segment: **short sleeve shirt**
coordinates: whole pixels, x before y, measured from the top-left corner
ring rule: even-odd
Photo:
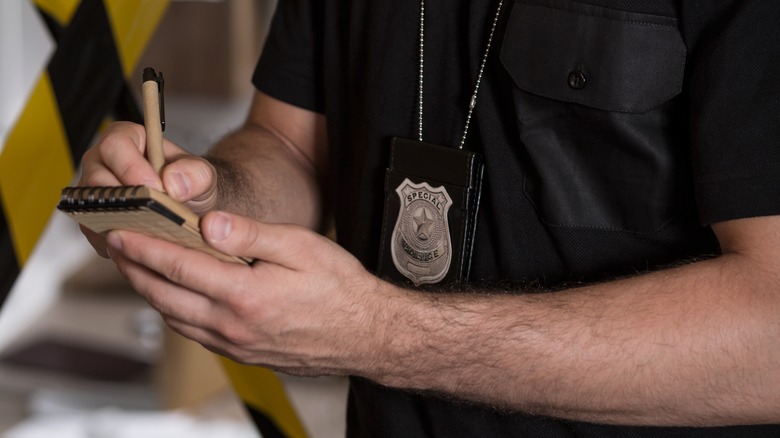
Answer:
[[[573,282],[592,282],[655,269],[696,257],[718,254],[718,243],[708,225],[719,221],[780,213],[780,40],[776,36],[780,2],[761,0],[702,2],[678,0],[518,0],[504,2],[486,65],[466,146],[484,157],[485,175],[470,279],[477,284],[527,284],[554,289]],[[258,89],[278,99],[327,115],[331,163],[327,196],[333,205],[339,242],[372,270],[377,264],[385,177],[391,137],[416,137],[418,119],[419,3],[390,1],[280,0],[269,37],[253,78]],[[354,378],[350,395],[349,428],[352,436],[643,436],[712,436],[713,430],[634,428],[594,425],[515,414],[380,387]],[[425,1],[423,140],[452,147],[459,143],[497,2],[492,0],[463,2]],[[721,428],[718,436],[778,436],[777,427]]]

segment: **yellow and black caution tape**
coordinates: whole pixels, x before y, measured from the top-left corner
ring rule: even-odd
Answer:
[[[167,1],[35,0],[35,4],[47,25],[56,44],[56,49],[34,87],[26,105],[8,136],[0,157],[0,200],[2,206],[0,246],[3,250],[0,300],[4,299],[34,248],[56,204],[60,189],[70,182],[81,155],[85,152],[102,122],[108,117],[127,118],[129,105],[125,100],[130,98],[126,80],[167,6]],[[137,109],[131,118],[141,122]]]
[[[307,438],[307,433],[298,417],[297,413],[292,405],[288,400],[283,384],[273,371],[258,367],[252,367],[239,364],[226,358],[222,357],[221,362],[238,396],[244,403],[253,421],[262,434],[263,438]]]
[[[140,78],[129,78],[168,4],[166,0],[32,0],[40,13],[56,44],[56,48],[45,70],[41,73],[28,101],[0,153],[0,292],[0,308],[16,278],[30,256],[56,205],[61,188],[69,184],[73,177],[78,163],[104,121],[111,118],[142,122],[142,116],[126,85],[140,83]],[[277,437],[304,438],[306,433],[289,401],[277,376],[271,371],[256,367],[243,366],[224,359],[224,367],[236,391],[245,404],[258,428],[265,438]]]

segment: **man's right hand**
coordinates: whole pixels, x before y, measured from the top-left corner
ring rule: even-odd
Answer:
[[[215,207],[217,198],[216,170],[208,161],[201,157],[193,155],[168,140],[163,141],[166,164],[159,176],[145,157],[146,144],[145,131],[142,125],[126,122],[116,122],[109,126],[95,145],[82,158],[79,186],[99,186],[142,185],[166,192],[171,197],[185,204],[199,215]],[[81,226],[82,231],[90,243],[101,256],[107,257],[105,238]]]

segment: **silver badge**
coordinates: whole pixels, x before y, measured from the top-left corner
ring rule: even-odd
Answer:
[[[442,280],[449,270],[451,259],[451,241],[448,224],[448,210],[452,204],[452,200],[444,187],[433,188],[428,183],[415,184],[407,178],[395,189],[401,200],[398,219],[392,235],[391,252],[393,262],[398,270],[416,285],[437,283]]]

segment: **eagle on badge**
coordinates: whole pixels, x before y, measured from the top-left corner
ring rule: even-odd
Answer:
[[[393,263],[398,271],[413,282],[415,286],[438,283],[445,277],[449,269],[452,256],[450,235],[448,221],[448,213],[452,200],[444,187],[433,187],[425,182],[417,184],[406,178],[395,190],[400,199],[399,215],[391,238],[391,252]]]

